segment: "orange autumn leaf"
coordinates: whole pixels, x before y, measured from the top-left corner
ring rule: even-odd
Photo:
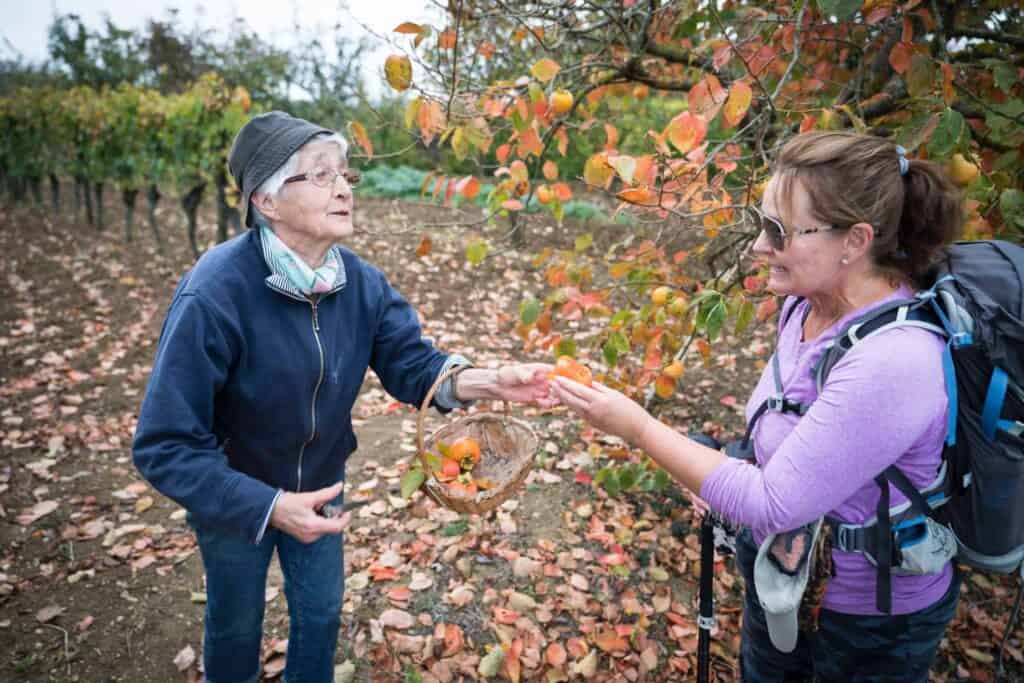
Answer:
[[[657,204],[658,196],[656,192],[649,188],[641,187],[636,188],[630,188],[619,192],[616,196],[623,201],[635,204],[652,206]]]
[[[364,127],[358,121],[353,121],[348,124],[349,131],[352,136],[363,149],[368,159],[372,158],[373,154],[373,146]]]
[[[568,184],[562,182],[552,184],[552,189],[560,202],[568,202],[572,197],[572,191]]]
[[[664,132],[665,138],[682,154],[686,154],[702,143],[707,133],[707,124],[705,119],[701,116],[685,111],[671,120]]]
[[[445,624],[444,629],[444,646],[443,657],[453,656],[462,650],[464,644],[462,628],[455,624]]]
[[[424,233],[418,246],[415,252],[416,256],[422,258],[430,254],[432,250],[432,241],[428,233]]]
[[[545,651],[545,659],[550,666],[557,667],[561,667],[567,662],[567,654],[565,648],[558,642],[552,642]]]
[[[452,28],[448,28],[439,34],[438,41],[438,47],[441,49],[453,49],[456,43],[456,33]]]
[[[542,171],[545,178],[548,180],[552,181],[557,179],[559,175],[559,171],[557,163],[552,160],[547,160],[543,165]]]
[[[629,648],[629,643],[617,633],[615,628],[608,626],[601,626],[595,632],[593,636],[594,643],[602,650],[609,653],[620,652],[626,652]]]
[[[477,196],[481,188],[480,180],[473,176],[466,176],[458,181],[456,188],[457,192],[467,199],[472,199]]]
[[[392,602],[404,603],[410,600],[412,592],[407,586],[397,586],[388,590],[388,599]]]
[[[694,114],[703,116],[706,120],[711,121],[718,113],[728,97],[728,93],[714,74],[708,74],[705,78],[695,85],[688,94],[688,110]]]
[[[723,122],[726,129],[730,128],[738,124],[746,114],[752,101],[752,90],[749,84],[742,81],[737,81],[730,86],[729,96],[723,108]]]

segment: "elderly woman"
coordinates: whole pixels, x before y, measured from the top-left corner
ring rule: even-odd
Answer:
[[[904,326],[881,330],[859,343],[833,367],[819,393],[812,370],[825,349],[850,322],[874,307],[911,295],[934,258],[958,232],[961,212],[954,188],[935,163],[906,159],[902,150],[884,139],[825,131],[798,136],[783,147],[756,218],[761,229],[752,253],[769,267],[769,289],[787,298],[782,310],[775,353],[747,404],[756,466],[698,443],[656,420],[622,394],[597,384],[590,388],[558,378],[557,397],[587,421],[638,446],[720,514],[745,526],[738,540],[737,561],[745,577],[746,594],[740,660],[744,681],[927,681],[934,653],[957,604],[959,581],[949,560],[956,546],[937,542],[944,553],[927,574],[892,573],[890,612],[879,609],[878,572],[864,553],[832,550],[832,578],[824,574],[824,599],[810,613],[818,622],[798,632],[796,610],[804,585],[791,586],[803,569],[823,517],[855,525],[871,524],[883,496],[876,478],[893,465],[920,491],[935,483],[946,430],[947,400],[943,382],[942,339],[926,330]],[[881,479],[895,509],[907,499]],[[788,613],[768,612],[766,608],[795,598]],[[777,538],[798,539],[796,546],[776,546]],[[785,534],[808,525],[808,536]],[[787,401],[767,401],[780,392]]]
[[[349,415],[369,367],[392,396],[418,406],[440,373],[452,366],[470,364],[463,356],[442,354],[423,338],[416,313],[378,270],[338,244],[353,232],[353,173],[348,169],[346,140],[334,132],[278,111],[252,118],[236,135],[228,163],[242,194],[248,232],[207,252],[180,281],[164,322],[156,358],[139,417],[133,452],[135,465],[152,485],[188,510],[206,572],[207,599],[204,646],[205,677],[211,683],[255,681],[259,673],[265,583],[270,560],[276,548],[284,577],[290,624],[285,681],[332,682],[343,585],[342,534],[347,518],[321,514],[325,504],[341,502],[346,459],[358,446]],[[444,413],[475,399],[548,402],[547,366],[507,366],[498,370],[466,369],[440,387],[433,404]]]

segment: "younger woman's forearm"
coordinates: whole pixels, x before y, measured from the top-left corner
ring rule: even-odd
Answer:
[[[634,444],[645,452],[671,475],[674,479],[693,492],[699,493],[705,480],[727,458],[724,454],[687,438],[670,427],[652,417],[648,417],[634,440]]]

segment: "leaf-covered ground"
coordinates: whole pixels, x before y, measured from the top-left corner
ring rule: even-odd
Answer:
[[[204,594],[202,567],[182,510],[141,481],[129,459],[134,423],[165,308],[181,271],[192,261],[177,227],[166,255],[158,254],[148,234],[127,248],[118,233],[98,234],[86,225],[28,210],[0,209],[0,536],[0,679],[16,681],[198,681]],[[461,517],[422,499],[402,500],[398,483],[415,450],[415,410],[392,402],[371,375],[355,412],[361,448],[348,462],[349,499],[368,499],[346,537],[347,584],[337,680],[473,681],[490,672],[499,680],[687,680],[696,674],[695,594],[699,552],[689,501],[680,491],[608,495],[591,480],[607,464],[641,458],[615,441],[583,429],[561,411],[523,411],[542,439],[535,469],[521,495],[487,516]],[[483,367],[509,360],[551,359],[543,350],[525,352],[513,329],[522,296],[541,293],[542,276],[531,255],[545,246],[570,248],[577,234],[593,230],[597,249],[623,234],[625,227],[573,225],[557,230],[532,217],[530,252],[503,251],[473,269],[464,262],[465,233],[436,234],[430,254],[417,259],[421,222],[446,219],[445,210],[419,204],[366,200],[356,223],[370,230],[353,238],[350,246],[383,269],[421,312],[427,332],[442,349],[461,351]],[[676,398],[655,406],[676,428],[734,432],[741,427],[742,402],[769,353],[772,326],[766,323],[739,340],[717,345],[709,367],[686,373]],[[956,620],[943,644],[933,680],[993,680],[993,657],[1014,597],[1014,581],[969,574]],[[736,680],[741,585],[730,557],[716,558],[717,626],[712,649],[717,680]],[[283,665],[288,626],[281,577],[274,566],[266,594],[265,678],[278,677]],[[569,329],[592,368],[601,371],[600,356],[586,343],[598,324],[583,318]],[[1006,653],[1012,674],[1021,675],[1020,624]],[[176,226],[174,210],[164,209],[160,218]]]

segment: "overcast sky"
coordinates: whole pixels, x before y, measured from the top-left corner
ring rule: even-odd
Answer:
[[[106,15],[119,27],[136,29],[144,27],[148,19],[164,17],[168,8],[178,8],[181,25],[190,28],[197,24],[204,28],[223,29],[237,16],[244,17],[249,26],[273,43],[287,48],[294,44],[295,36],[292,27],[296,22],[305,30],[329,34],[334,24],[340,22],[351,35],[356,36],[363,32],[356,19],[381,34],[388,34],[403,20],[437,23],[437,14],[427,13],[425,0],[259,0],[209,0],[204,3],[188,0],[178,2],[133,0],[1,0],[0,7],[6,6],[5,19],[0,26],[0,55],[11,57],[13,51],[34,62],[47,59],[47,29],[56,15],[71,13],[78,14],[90,28],[100,28]],[[369,55],[364,66],[367,83],[373,93],[380,92],[374,85],[379,78],[388,49],[382,46]]]

